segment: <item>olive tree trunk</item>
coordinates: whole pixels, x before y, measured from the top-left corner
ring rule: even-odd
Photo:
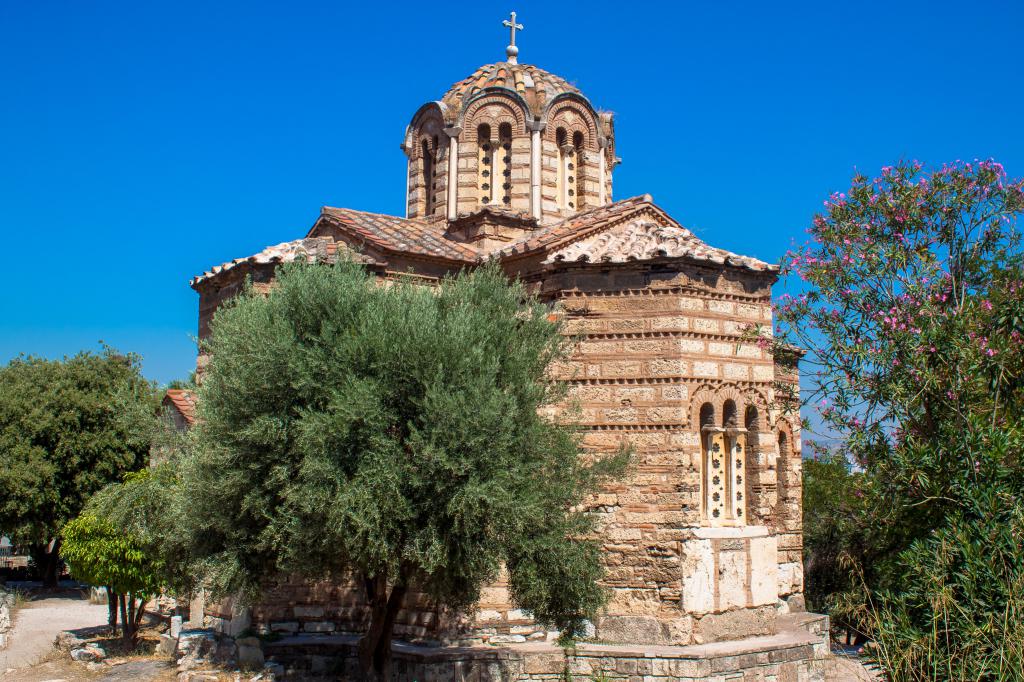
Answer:
[[[364,580],[370,609],[370,621],[367,631],[360,640],[358,648],[360,666],[364,679],[370,682],[387,682],[390,672],[392,653],[392,640],[394,625],[398,614],[402,607],[407,590],[407,580],[403,574],[388,591],[387,575],[378,575]]]

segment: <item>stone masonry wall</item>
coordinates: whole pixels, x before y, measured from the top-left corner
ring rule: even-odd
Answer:
[[[771,326],[769,279],[735,269],[657,264],[608,266],[572,265],[539,272],[527,281],[565,317],[565,332],[580,339],[574,357],[551,371],[568,383],[586,429],[583,444],[588,453],[608,453],[627,442],[634,451],[634,464],[628,479],[610,485],[592,501],[600,516],[611,599],[606,615],[596,623],[596,636],[603,641],[685,645],[773,632],[780,598],[794,597],[793,606],[801,606],[800,465],[798,428],[773,405],[777,369],[770,355],[747,335],[751,325]],[[727,399],[736,402],[742,419],[747,405],[756,408],[757,418],[749,424],[744,486],[748,513],[747,526],[710,529],[704,512],[699,409],[707,402],[720,417]],[[411,641],[517,643],[547,639],[549,634],[512,606],[505,583],[487,587],[472,621],[459,620],[421,599],[400,615],[396,635]],[[314,584],[288,581],[269,593],[253,614],[254,626],[285,632],[358,632],[365,621],[361,592],[346,584]],[[204,337],[215,307],[241,290],[242,274],[236,272],[217,289],[200,291],[200,337]],[[270,274],[257,270],[251,273],[258,287],[270,287]],[[779,453],[780,432],[789,446]]]
[[[607,616],[596,625],[599,639],[684,644],[772,632],[782,573],[786,576],[785,594],[793,591],[792,568],[780,572],[778,564],[793,555],[781,553],[777,536],[777,428],[792,430],[774,407],[774,359],[747,334],[751,325],[771,326],[770,283],[766,278],[698,267],[676,270],[636,266],[603,267],[576,266],[547,274],[537,286],[564,313],[567,332],[582,335],[575,357],[555,369],[556,376],[569,383],[587,430],[583,445],[593,453],[609,453],[627,441],[634,450],[634,467],[628,480],[609,486],[594,502],[602,518],[608,585],[613,593]],[[702,513],[701,439],[697,415],[703,402],[711,403],[719,416],[727,399],[736,402],[742,419],[747,405],[758,411],[749,431],[745,487],[750,524],[716,537]],[[785,460],[788,474],[799,473],[799,458]],[[790,530],[800,528],[789,511],[783,514]]]

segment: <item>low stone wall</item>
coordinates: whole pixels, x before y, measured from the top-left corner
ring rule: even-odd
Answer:
[[[769,682],[823,682],[825,662],[829,655],[827,617],[810,614],[792,614],[779,617],[782,631],[776,635],[703,645],[657,646],[582,644],[574,650],[563,650],[549,643],[531,643],[497,647],[419,647],[406,644],[395,644],[392,677],[396,682],[472,681],[477,682],[553,682],[564,679],[566,668],[574,681],[583,682],[601,676],[610,680],[639,680],[646,682],[722,682],[730,680]],[[299,635],[263,644],[266,657],[283,665],[285,679],[351,679],[357,677],[356,637],[337,635]]]
[[[6,648],[8,641],[8,634],[13,625],[12,620],[12,611],[16,600],[14,594],[10,593],[0,586],[0,650]]]

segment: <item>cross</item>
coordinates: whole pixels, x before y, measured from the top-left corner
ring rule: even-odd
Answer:
[[[506,49],[508,63],[517,64],[518,49],[515,43],[516,31],[524,28],[522,24],[516,23],[516,11],[511,12],[511,20],[503,20],[503,26],[510,28],[510,43]]]

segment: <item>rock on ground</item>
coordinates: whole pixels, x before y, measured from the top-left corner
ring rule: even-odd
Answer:
[[[855,658],[842,655],[833,655],[826,663],[825,676],[826,682],[876,682],[881,679],[877,672],[866,667],[863,662]]]

